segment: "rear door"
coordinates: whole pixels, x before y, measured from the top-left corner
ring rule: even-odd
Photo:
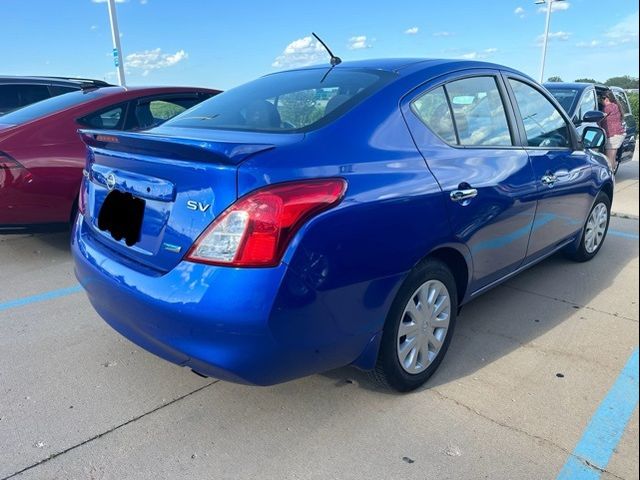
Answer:
[[[571,122],[559,106],[545,90],[526,78],[508,74],[505,80],[518,116],[518,121],[534,173],[537,190],[537,210],[528,250],[528,259],[532,260],[543,255],[556,248],[580,230],[593,201],[591,190],[591,166],[584,151],[578,148],[577,138]]]
[[[446,198],[452,229],[458,241],[467,245],[472,255],[474,275],[471,288],[477,290],[492,283],[517,269],[524,260],[535,213],[535,182],[527,153],[518,143],[513,113],[508,103],[503,82],[498,72],[490,70],[479,70],[472,73],[459,73],[443,77],[426,85],[408,99],[403,106],[403,112],[419,149],[440,185]]]

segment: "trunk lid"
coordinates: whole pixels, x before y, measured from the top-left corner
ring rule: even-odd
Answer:
[[[179,263],[192,244],[213,220],[237,199],[237,169],[239,164],[249,156],[300,140],[303,135],[264,135],[240,132],[159,128],[149,133],[138,133],[83,130],[80,134],[89,148],[82,191],[85,214],[85,223],[88,234],[120,255],[161,273],[169,270]]]

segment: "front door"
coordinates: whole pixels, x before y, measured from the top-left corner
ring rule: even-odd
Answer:
[[[535,213],[535,184],[527,152],[517,145],[513,112],[507,107],[505,87],[498,72],[482,70],[478,72],[452,75],[426,86],[416,95],[403,104],[403,112],[417,145],[430,169],[439,183],[445,196],[452,228],[457,240],[467,246],[472,256],[474,277],[470,280],[472,293],[516,270],[524,260]]]
[[[592,203],[591,167],[583,150],[577,148],[577,140],[571,130],[572,126],[568,119],[547,95],[534,83],[522,78],[509,77],[507,83],[519,113],[521,129],[525,135],[527,148],[536,181],[538,205],[528,250],[528,260],[533,260],[551,251],[572,237],[581,230]]]

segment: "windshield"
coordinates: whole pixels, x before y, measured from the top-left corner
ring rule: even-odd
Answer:
[[[266,76],[218,95],[188,110],[165,123],[169,127],[202,128],[236,130],[263,132],[291,132],[306,131],[328,123],[386,84],[394,77],[393,73],[374,70],[338,69],[331,70],[327,68],[285,72]]]
[[[560,104],[563,108],[569,115],[573,115],[573,108],[580,91],[577,89],[556,88],[552,88],[546,87],[552,94]]]
[[[11,125],[19,125],[57,112],[95,98],[100,97],[99,89],[91,89],[93,90],[80,91],[82,90],[64,94],[37,102],[8,113],[0,117],[0,123]]]

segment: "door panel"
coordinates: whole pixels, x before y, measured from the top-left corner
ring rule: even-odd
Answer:
[[[535,213],[537,191],[528,155],[524,149],[514,146],[510,137],[514,136],[505,117],[512,119],[510,110],[505,110],[503,87],[499,79],[494,78],[495,72],[477,73],[494,81],[495,88],[487,89],[482,83],[454,84],[459,78],[452,76],[442,81],[444,88],[428,86],[403,104],[403,112],[418,147],[442,189],[456,240],[467,245],[471,253],[473,264],[472,292],[500,279],[518,268],[524,260]],[[461,142],[475,142],[474,146],[460,146]],[[457,125],[454,136],[446,131]],[[490,108],[485,108],[484,101],[491,101]],[[452,109],[445,108],[447,98]],[[463,95],[465,88],[473,90]],[[486,141],[494,145],[482,145]],[[463,196],[471,192],[470,198]],[[472,89],[480,89],[479,94]]]
[[[580,231],[593,200],[591,187],[592,169],[585,153],[576,149],[577,145],[572,125],[567,117],[551,98],[538,87],[525,79],[509,78],[507,82],[519,116],[521,130],[524,134],[537,188],[537,211],[527,253],[527,262],[546,254]]]

